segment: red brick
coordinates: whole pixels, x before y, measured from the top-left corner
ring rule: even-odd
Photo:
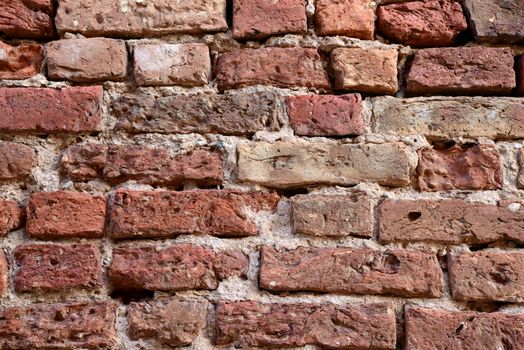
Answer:
[[[247,215],[247,211],[267,211],[275,209],[279,199],[278,195],[259,192],[244,192],[213,190],[198,190],[178,192],[174,191],[143,191],[119,190],[115,194],[110,213],[109,231],[112,237],[119,239],[130,238],[148,238],[171,237],[181,234],[199,233],[223,237],[238,237],[258,234],[256,224]]]
[[[16,202],[8,200],[0,200],[0,237],[4,236],[10,232],[19,228],[22,226],[23,222],[24,213],[22,208],[18,206]]]
[[[287,110],[291,125],[294,130],[296,135],[307,136],[336,136],[359,135],[364,133],[365,125],[361,112],[362,110],[362,100],[360,94],[348,94],[339,96],[331,95],[315,95],[291,96],[286,98]]]
[[[382,35],[394,42],[406,45],[419,46],[447,46],[453,44],[458,34],[467,29],[467,22],[462,10],[461,2],[455,0],[431,0],[427,1],[416,1],[397,4],[392,4],[379,7],[377,12],[378,20],[378,29]]]
[[[364,193],[356,193],[345,195],[300,195],[292,197],[293,229],[294,233],[316,236],[331,236],[340,237],[352,235],[352,236],[371,237],[373,236],[372,204],[369,197]]]
[[[282,250],[278,251],[268,246],[261,247],[260,288],[275,292],[305,291],[373,295],[396,295],[404,297],[440,297],[443,293],[442,273],[435,254],[413,250],[390,250],[383,252],[368,249],[336,248],[308,248],[302,247],[292,250]]]
[[[524,243],[524,213],[523,202],[519,200],[502,202],[497,205],[491,205],[479,203],[474,203],[462,200],[385,200],[380,206],[379,212],[380,230],[380,243],[405,242],[436,242],[446,244],[487,244],[497,242],[513,241],[520,244]]]
[[[453,299],[464,301],[487,302],[493,301],[516,302],[524,302],[524,254],[515,252],[506,251],[502,252],[492,251],[479,251],[472,253],[459,253],[449,255],[448,264],[451,288]]]
[[[410,94],[476,94],[480,95],[499,94],[509,94],[516,85],[514,68],[514,59],[511,49],[507,48],[465,47],[456,47],[452,48],[435,48],[418,50],[415,54],[411,67],[406,77],[406,92]]]
[[[258,49],[235,49],[222,54],[219,57],[216,69],[216,78],[219,90],[223,90],[259,84],[264,85],[271,85],[284,88],[291,87],[304,87],[326,89],[330,87],[329,78],[317,49],[293,47],[295,48],[288,48],[270,47]]]
[[[67,290],[72,288],[91,289],[102,286],[101,252],[95,246],[88,244],[70,244],[66,245],[48,244],[27,244],[16,247],[14,254],[16,263],[18,268],[14,279],[15,290],[19,292],[46,291],[54,291]]]
[[[90,38],[86,39],[72,39],[55,41],[46,45],[46,55],[47,69],[50,79],[67,80],[78,82],[90,82],[108,80],[125,80],[127,72],[127,49],[124,41],[115,40],[103,38]]]
[[[416,307],[407,309],[405,313],[405,327],[406,335],[405,350],[467,350],[508,349],[521,350],[523,343],[524,314],[507,314],[499,312],[488,313],[449,311]]]
[[[0,131],[5,132],[65,133],[94,132],[101,131],[101,119],[102,87],[98,86],[88,87],[69,87],[59,90],[48,88],[0,88],[0,114],[4,117],[0,118]]]
[[[226,251],[216,252],[209,248],[190,244],[177,244],[179,245],[137,246],[125,246],[114,249],[112,262],[109,271],[109,275],[113,288],[117,290],[142,290],[161,291],[202,290],[214,290],[218,288],[219,282],[233,276],[245,277],[249,262],[248,257],[238,251]]]
[[[13,180],[22,179],[28,177],[31,173],[32,168],[36,165],[36,155],[32,148],[26,145],[7,142],[0,142],[0,180]]]
[[[53,22],[53,0],[2,0],[2,17],[0,17],[0,33],[8,37],[15,38],[23,38],[44,39],[49,38],[54,35]]]
[[[350,305],[318,304],[307,303],[293,304],[276,303],[268,304],[251,301],[228,302],[220,301],[217,306],[216,320],[217,324],[217,335],[215,341],[216,345],[225,345],[232,344],[235,348],[260,347],[275,348],[314,345],[328,349],[358,349],[383,350],[396,348],[396,325],[395,316],[391,306],[384,304]]]
[[[437,148],[433,149],[427,148],[423,148],[418,151],[419,159],[417,170],[417,182],[418,186],[421,191],[447,191],[456,189],[465,190],[494,190],[502,188],[502,175],[500,155],[495,147],[488,145],[455,145],[449,148]]]
[[[116,305],[110,302],[98,302],[73,303],[65,304],[36,304],[20,307],[11,307],[0,310],[0,349],[69,349],[112,349],[116,347],[117,343],[115,326],[116,316]]]
[[[129,328],[129,335],[132,340],[151,339],[156,340],[158,344],[165,345],[173,347],[190,345],[195,339],[204,329],[206,323],[208,303],[205,299],[186,299],[178,297],[165,297],[149,301],[132,303],[128,306],[127,313],[127,317]]]
[[[56,192],[40,192],[32,195],[27,208],[27,218],[26,231],[33,238],[49,239],[77,237],[92,238],[99,238],[104,236],[104,229],[106,209],[106,199],[102,196],[94,196],[87,194],[64,191]]]
[[[0,297],[4,294],[8,287],[8,278],[9,268],[7,259],[3,251],[4,250],[0,250]]]
[[[367,40],[373,40],[375,23],[374,5],[371,0],[318,0],[316,3],[316,9],[315,20],[317,28],[317,33],[322,36],[333,35],[342,35]]]
[[[305,2],[301,0],[285,0],[276,2],[272,0],[233,0],[233,37],[239,39],[262,39],[273,35],[292,34],[305,34],[307,30],[307,23]]]
[[[43,59],[41,46],[37,44],[22,44],[15,47],[0,41],[0,79],[26,79],[34,76],[40,73]]]
[[[222,183],[223,179],[222,158],[220,152],[197,149],[184,154],[173,156],[167,148],[153,148],[133,145],[129,146],[92,144],[72,146],[66,150],[61,159],[61,168],[63,173],[76,180],[91,180],[98,176],[111,183],[120,183],[130,180],[153,185],[179,185],[185,182],[193,182],[199,185],[217,185]]]

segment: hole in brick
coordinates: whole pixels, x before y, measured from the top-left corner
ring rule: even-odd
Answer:
[[[134,301],[138,301],[146,299],[150,299],[154,298],[154,291],[142,290],[133,290],[129,291],[115,290],[110,295],[111,299],[116,299],[125,305],[127,305]]]
[[[470,302],[466,304],[466,308],[471,311],[482,312],[495,312],[499,310],[501,308],[507,305],[511,305],[511,303],[501,302],[479,303]]]
[[[419,219],[422,215],[422,213],[420,212],[409,212],[407,216],[410,221],[413,222]]]
[[[50,264],[54,266],[58,265],[59,263],[59,261],[57,259],[53,258],[50,259]]]
[[[61,311],[57,311],[55,314],[54,319],[54,321],[56,321],[60,322],[65,320],[65,316],[63,315]]]
[[[289,198],[300,194],[307,194],[310,192],[305,188],[298,188],[294,189],[278,190],[277,192],[280,196]]]

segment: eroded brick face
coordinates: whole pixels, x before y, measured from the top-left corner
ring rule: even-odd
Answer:
[[[22,179],[27,177],[30,175],[33,168],[36,164],[36,155],[32,148],[26,145],[7,142],[0,142],[0,181]]]
[[[2,5],[2,16],[0,20],[0,31],[8,37],[13,38],[48,39],[52,37],[54,32],[53,25],[53,18],[52,16],[54,5],[52,0],[5,0]]]
[[[20,80],[30,78],[41,72],[43,58],[41,46],[36,44],[22,44],[17,46],[13,46],[3,42],[0,42],[0,79],[15,80]]]
[[[372,40],[374,33],[374,23],[375,19],[372,1],[366,0],[318,0],[316,4],[315,20],[317,25],[317,33],[322,36],[333,35],[342,35],[367,40]]]
[[[17,229],[21,227],[23,223],[24,213],[23,209],[15,202],[10,200],[0,200],[0,236],[4,236],[10,232]]]

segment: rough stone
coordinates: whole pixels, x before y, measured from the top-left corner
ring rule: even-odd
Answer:
[[[142,44],[134,47],[134,76],[138,85],[145,86],[179,85],[189,87],[206,85],[210,80],[212,76],[211,67],[211,59],[209,53],[209,49],[206,44],[191,43],[189,44]]]
[[[117,128],[132,133],[152,132],[159,133],[217,133],[225,135],[251,135],[258,131],[276,131],[279,127],[278,116],[281,112],[278,102],[278,98],[275,94],[266,92],[254,93],[246,93],[233,91],[219,94],[175,95],[160,97],[137,93],[125,94],[118,98],[112,105],[113,112],[118,119]]]
[[[438,97],[405,98],[379,97],[373,99],[373,122],[374,132],[381,134],[410,135],[421,134],[428,138],[442,140],[462,137],[475,138],[484,137],[492,139],[520,139],[524,137],[524,100],[516,98],[474,97]]]
[[[40,73],[43,59],[42,52],[42,46],[37,44],[23,44],[16,46],[12,46],[6,43],[0,41],[0,79],[5,79],[20,80],[32,77]]]
[[[446,244],[486,244],[497,242],[514,241],[520,244],[524,243],[524,209],[520,200],[502,202],[497,205],[492,205],[468,202],[463,200],[386,200],[379,206],[380,242],[386,244],[394,242],[436,242]]]
[[[157,0],[153,2],[137,0],[122,1],[118,0],[84,0],[80,2],[76,0],[60,0],[60,5],[57,12],[56,21],[56,27],[61,35],[67,32],[76,33],[81,33],[86,36],[139,37],[156,36],[175,33],[184,33],[199,34],[209,32],[227,31],[228,27],[226,20],[226,0],[187,0],[173,4],[172,0]]]
[[[486,349],[522,349],[522,330],[524,326],[524,314],[505,314],[500,312],[482,313],[467,311],[451,311],[414,307],[410,307],[405,312],[406,350],[455,350]]]
[[[120,183],[130,180],[153,185],[172,185],[177,186],[188,181],[201,185],[211,186],[221,184],[223,180],[222,158],[220,152],[197,149],[184,154],[173,156],[167,148],[155,148],[139,146],[104,145],[100,144],[73,145],[65,151],[61,159],[62,172],[76,180],[89,180],[99,177],[111,183]]]
[[[50,79],[61,80],[67,80],[75,82],[89,82],[109,80],[120,81],[126,79],[127,69],[127,49],[124,41],[102,38],[90,38],[86,39],[72,39],[55,41],[46,45],[46,58],[48,75]]]
[[[261,262],[259,282],[260,288],[274,292],[295,292],[302,291],[373,295],[395,295],[405,297],[441,297],[443,293],[443,275],[435,254],[414,250],[390,250],[382,252],[364,248],[314,248],[302,247],[292,250],[278,250],[264,245],[261,249]]]
[[[348,236],[373,237],[373,231],[372,204],[369,197],[364,193],[357,192],[349,195],[298,195],[291,198],[293,217],[293,229],[295,234],[303,234],[315,236],[332,236],[339,237]]]
[[[32,169],[36,164],[36,155],[32,148],[26,145],[8,142],[0,142],[0,180],[14,180],[27,178],[31,173]]]
[[[409,159],[409,150],[401,143],[368,144],[362,145],[353,144],[319,143],[309,143],[278,141],[272,143],[260,142],[237,145],[238,157],[239,180],[257,183],[268,187],[281,188],[290,188],[318,184],[341,185],[355,185],[361,182],[375,182],[381,185],[394,187],[407,186],[410,182],[411,165]]]
[[[487,302],[497,301],[504,302],[524,302],[524,254],[517,252],[503,251],[505,252],[483,251],[477,252],[452,254],[448,255],[448,266],[452,296],[456,300],[464,301]]]
[[[54,35],[53,22],[52,13],[53,15],[53,0],[2,0],[2,16],[0,19],[0,34],[12,38],[48,39]]]
[[[269,211],[275,209],[279,199],[279,195],[259,192],[244,192],[224,190],[196,190],[179,192],[173,191],[145,191],[117,190],[111,208],[108,230],[112,237],[117,239],[134,238],[152,238],[171,237],[181,234],[205,234],[223,237],[240,237],[258,234],[256,225],[247,215],[247,211]]]
[[[51,291],[57,291],[68,290],[72,288],[87,289],[94,289],[102,286],[101,252],[94,246],[90,244],[70,244],[66,245],[48,244],[27,244],[18,246],[14,252],[15,261],[18,268],[14,278],[14,284],[16,292]]]
[[[190,345],[203,330],[206,324],[206,320],[208,304],[205,299],[185,299],[178,297],[166,297],[148,301],[132,303],[128,306],[127,318],[129,327],[129,332],[130,338],[135,340],[146,339],[154,339],[164,345],[173,347]]]
[[[417,169],[416,183],[421,191],[447,191],[456,189],[463,190],[492,190],[501,189],[503,184],[500,154],[495,147],[488,145],[454,145],[448,148],[423,148],[418,151],[419,157],[419,161]]]
[[[269,0],[233,0],[233,37],[237,39],[263,39],[273,35],[292,34],[306,34],[307,28],[307,22],[305,2],[301,0],[281,0],[277,1]]]
[[[518,160],[520,168],[519,171],[517,178],[517,187],[521,189],[523,189],[524,187],[524,149],[521,149],[518,153]]]
[[[380,6],[377,11],[378,20],[377,25],[378,31],[389,40],[406,45],[417,46],[449,46],[454,44],[457,35],[468,28],[466,19],[463,13],[461,3],[456,0],[431,0],[427,1],[417,1]]]
[[[190,244],[179,244],[168,246],[164,245],[150,246],[127,246],[115,248],[113,252],[113,259],[109,271],[109,277],[114,289],[127,291],[138,290],[163,291],[200,290],[214,290],[218,288],[219,282],[233,276],[246,277],[249,261],[248,257],[239,251],[226,251],[216,252],[209,248]]]
[[[524,43],[524,3],[519,0],[492,0],[488,1],[482,0],[465,0],[464,5],[469,15],[473,32],[478,41],[509,43]]]
[[[40,192],[32,194],[27,209],[27,216],[26,231],[33,238],[49,239],[77,237],[88,238],[100,238],[104,236],[104,230],[106,210],[106,201],[105,197],[67,191],[59,191],[57,192]]]
[[[373,40],[375,24],[375,14],[373,1],[368,0],[317,0],[316,7],[315,19],[318,35],[324,36],[331,35],[340,35],[367,40]]]
[[[364,133],[365,129],[365,124],[361,113],[362,109],[362,100],[359,94],[336,95],[313,95],[293,96],[287,97],[286,101],[288,114],[291,126],[295,130],[295,134],[303,136],[336,136],[359,135]]]
[[[264,85],[272,85],[285,88],[290,87],[304,87],[326,89],[330,87],[329,77],[317,49],[295,47],[291,48],[269,47],[258,49],[234,49],[220,55],[218,61],[216,69],[216,80],[220,91],[224,90],[259,84]]]
[[[8,307],[0,310],[0,349],[89,349],[98,350],[115,348],[117,344],[115,325],[116,315],[116,305],[110,302],[91,302],[60,304],[35,304],[27,306]]]
[[[101,109],[103,90],[101,86],[80,87],[67,87],[60,90],[49,88],[0,88],[0,128],[0,132],[22,132],[45,133],[72,133],[95,132],[101,131]]]
[[[5,293],[8,288],[8,278],[9,268],[7,259],[3,250],[0,250],[0,295],[1,297]]]
[[[21,227],[23,223],[24,213],[22,209],[16,202],[9,200],[0,200],[0,237],[4,236],[10,232],[17,229]]]
[[[378,49],[356,48],[334,48],[331,53],[332,72],[335,80],[335,88],[342,90],[347,90],[364,92],[376,94],[395,94],[398,89],[397,69],[398,53],[396,49]]]
[[[417,50],[410,68],[406,76],[406,92],[411,95],[418,94],[475,94],[479,95],[502,94],[510,94],[512,89],[516,86],[516,81],[514,68],[514,57],[510,48],[470,47],[451,47],[449,48],[434,48]]]

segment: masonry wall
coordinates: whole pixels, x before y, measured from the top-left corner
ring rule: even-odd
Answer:
[[[224,349],[237,348],[463,350],[524,349],[524,97],[524,43],[524,3],[520,0],[433,0],[421,1],[315,0],[1,0],[0,9],[0,349]]]

